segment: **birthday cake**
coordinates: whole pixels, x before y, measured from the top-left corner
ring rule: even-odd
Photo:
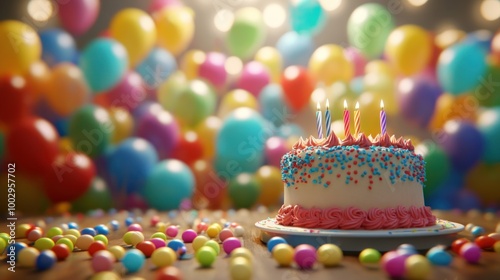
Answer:
[[[332,132],[327,138],[317,139],[312,136],[305,140],[301,138],[281,160],[281,168],[284,185],[284,203],[276,217],[276,221],[279,225],[309,228],[334,229],[362,229],[369,230],[425,227],[434,225],[437,219],[424,204],[423,189],[425,178],[425,163],[420,155],[416,154],[410,140],[397,139],[386,134],[379,135],[374,138],[360,134],[356,137],[349,135],[342,141]]]

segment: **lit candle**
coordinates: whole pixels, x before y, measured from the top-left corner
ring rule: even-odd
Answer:
[[[380,113],[380,119],[381,133],[382,135],[386,134],[386,122],[387,122],[386,118],[386,114],[384,110],[384,104],[383,100],[381,100],[380,105],[381,110]]]
[[[347,109],[347,103],[345,99],[344,101],[344,133],[346,137],[349,135],[350,135],[350,118],[349,111]]]
[[[355,135],[358,136],[359,136],[360,130],[360,115],[359,106],[359,102],[357,102],[355,106],[354,119],[355,117]]]
[[[323,138],[322,123],[322,117],[320,107],[319,101],[317,104],[316,120],[317,124],[318,137],[321,138],[319,139]]]
[[[329,101],[327,98],[326,103],[325,121],[326,133],[326,137],[328,137],[330,135],[331,131],[331,116],[329,108]]]

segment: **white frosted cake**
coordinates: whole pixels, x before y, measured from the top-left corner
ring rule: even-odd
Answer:
[[[369,230],[423,227],[434,225],[436,220],[429,207],[424,206],[423,190],[425,178],[425,163],[420,155],[415,154],[411,141],[380,134],[373,139],[362,134],[355,138],[349,136],[341,141],[332,133],[327,138],[319,139],[311,137],[305,141],[301,139],[294,145],[293,149],[283,156],[281,163],[282,178],[284,183],[284,204],[279,211],[276,220],[280,225],[311,228],[334,229],[365,229]]]

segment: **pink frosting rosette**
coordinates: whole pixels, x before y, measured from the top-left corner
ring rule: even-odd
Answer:
[[[371,230],[380,229],[384,227],[386,220],[385,211],[379,208],[373,208],[369,209],[366,215],[366,218],[362,226],[366,229]]]
[[[427,220],[422,214],[424,213],[420,210],[424,208],[418,208],[414,206],[410,206],[409,210],[408,211],[411,217],[412,223],[412,227],[422,227],[426,226],[427,222]]]
[[[316,227],[320,222],[321,215],[320,210],[316,208],[311,209],[307,209],[302,207],[298,205],[296,205],[293,210],[294,219],[293,221],[293,225],[297,227],[304,227],[309,228]],[[318,211],[315,210],[319,210],[318,214]]]
[[[399,221],[396,210],[395,208],[389,207],[391,208],[386,208],[385,211],[386,220],[384,226],[385,229],[393,229],[398,228],[399,224]]]
[[[322,213],[320,226],[321,228],[330,229],[334,229],[339,228],[341,222],[343,217],[343,212],[341,209],[333,207],[334,208],[325,209]]]
[[[427,218],[427,226],[431,226],[436,224],[436,217],[432,214],[431,209],[431,208],[427,206],[425,207],[424,208],[425,215]]]
[[[359,229],[363,223],[365,219],[366,215],[366,213],[360,209],[355,207],[349,207],[343,210],[343,217],[342,221],[339,226],[342,229]]]
[[[286,205],[283,205],[278,212],[276,219],[277,223],[282,225],[289,226],[293,225],[293,206],[289,205],[285,206]]]
[[[412,223],[411,218],[407,209],[403,206],[397,206],[396,208],[396,212],[397,218],[399,221],[399,228],[407,228],[411,227]]]

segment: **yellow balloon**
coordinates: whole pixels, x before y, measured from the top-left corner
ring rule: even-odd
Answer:
[[[464,94],[459,96],[455,96],[447,93],[444,93],[438,97],[435,107],[434,113],[432,118],[429,124],[429,128],[434,131],[441,129],[448,120],[454,119],[467,120],[473,122],[476,120],[479,103],[475,96],[471,94]]]
[[[157,91],[157,97],[159,102],[163,108],[169,111],[173,111],[177,106],[177,99],[181,93],[184,87],[187,83],[187,79],[184,73],[180,71],[176,71],[164,82],[160,86]]]
[[[157,36],[158,44],[168,50],[173,54],[176,55],[183,51],[188,46],[192,39],[194,34],[194,13],[190,8],[183,6],[170,6],[159,11],[154,14],[154,19],[157,29]]]
[[[90,90],[80,69],[80,68],[70,63],[62,63],[55,66],[52,71],[48,88],[45,96],[48,103],[55,112],[63,116],[67,116],[71,114],[79,108],[89,100]]]
[[[378,95],[374,93],[370,92],[365,92],[359,96],[360,112],[360,131],[366,135],[370,135],[375,136],[381,132],[380,123],[380,99]],[[354,129],[353,115],[351,112],[351,133],[353,133]],[[387,133],[391,134],[390,129]],[[385,109],[388,108],[386,104]],[[389,118],[387,121],[389,122]]]
[[[381,60],[374,60],[369,62],[368,62],[365,67],[365,72],[366,74],[373,73],[380,74],[384,74],[394,78],[396,75],[392,66],[388,62]]]
[[[180,67],[181,69],[189,80],[197,78],[199,74],[199,68],[201,64],[205,61],[206,57],[205,53],[203,51],[199,50],[190,50],[183,56]]]
[[[345,55],[343,48],[337,45],[330,44],[328,45],[324,45],[318,48],[312,55],[309,62],[309,69],[313,75],[317,78],[318,81],[322,82],[326,85],[329,85],[337,81],[343,81],[348,82],[354,76],[354,70],[352,65]]]
[[[259,168],[255,174],[255,178],[261,187],[261,191],[260,195],[259,200],[263,205],[268,206],[277,205],[280,201],[280,199],[283,194],[283,183],[281,177],[281,172],[279,168],[272,166],[268,166],[266,165]]]
[[[133,8],[129,8],[121,10],[113,18],[109,29],[111,36],[121,43],[126,48],[129,58],[129,62],[130,66],[134,66],[142,60],[149,52],[154,45],[156,40],[156,28],[153,19],[145,12],[139,9]]]
[[[475,166],[472,170],[467,173],[465,186],[469,189],[476,193],[485,205],[491,205],[500,203],[500,188],[498,188],[498,183],[500,179],[500,164],[492,164],[480,163]]]
[[[396,71],[404,75],[411,75],[419,72],[427,66],[431,55],[431,49],[432,45],[431,38],[427,31],[422,28],[415,25],[403,25],[393,30],[387,40],[385,48],[385,53],[390,62],[394,65]]]
[[[41,54],[41,43],[38,34],[29,26],[19,21],[13,20],[0,21],[0,53],[1,57],[0,62],[0,75],[11,74],[22,74],[26,73],[33,62],[40,60]]]
[[[281,75],[283,64],[281,55],[278,50],[272,47],[267,46],[260,49],[256,54],[254,60],[259,62],[267,68],[271,76],[272,81],[279,84]]]
[[[132,134],[134,127],[134,121],[130,113],[126,110],[122,108],[117,107],[113,107],[109,109],[108,108],[108,112],[115,129],[114,129],[112,137],[112,144],[118,144],[123,140],[127,138]]]
[[[358,95],[351,91],[349,87],[346,83],[342,82],[338,82],[329,87],[331,93],[327,95],[329,100],[330,110],[332,121],[334,120],[343,119],[344,105],[344,99],[347,103],[349,110],[353,110],[356,102],[359,97]],[[320,101],[320,106],[324,111],[326,104]],[[316,106],[315,104],[314,110],[316,110]],[[332,95],[332,98],[328,97]]]
[[[199,124],[198,124],[194,130],[198,135],[199,139],[201,139],[201,143],[203,148],[203,159],[212,159],[215,154],[215,147],[217,135],[222,125],[221,119],[215,116],[209,116]]]
[[[231,91],[224,96],[221,101],[218,112],[218,116],[223,119],[227,115],[234,110],[241,107],[247,107],[258,111],[258,102],[254,96],[246,90],[241,89],[237,89]]]
[[[372,92],[378,100],[383,100],[385,105],[384,109],[388,115],[394,115],[398,113],[398,107],[396,99],[395,88],[395,82],[393,77],[383,74],[369,73],[363,77],[364,90],[367,91]]]

